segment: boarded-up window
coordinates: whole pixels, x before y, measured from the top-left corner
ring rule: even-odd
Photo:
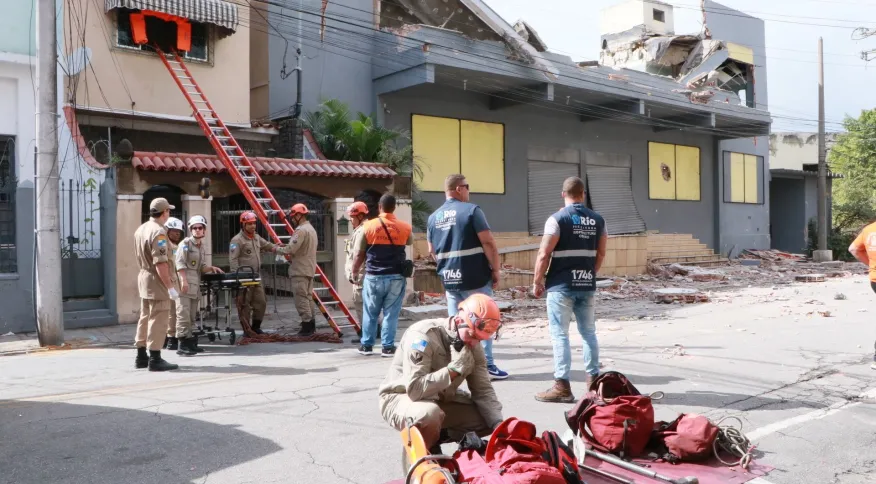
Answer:
[[[450,174],[460,172],[460,155],[459,120],[427,116],[414,115],[412,119],[412,142],[414,155],[423,172],[421,187],[422,191],[444,191],[444,180]]]
[[[454,173],[461,173],[466,176],[472,193],[492,193],[501,194],[505,192],[504,153],[504,125],[500,124],[420,115],[413,115],[412,120],[412,139],[415,158],[420,165],[424,175],[421,184],[422,191],[444,191],[443,183],[447,175]]]
[[[732,203],[763,204],[763,157],[754,155],[732,152],[724,152],[724,202]]]
[[[696,147],[663,143],[649,142],[649,199],[692,201],[699,201],[701,197],[701,176],[700,149]]]

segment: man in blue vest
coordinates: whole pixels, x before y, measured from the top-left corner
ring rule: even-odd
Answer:
[[[596,276],[605,256],[607,239],[604,219],[585,205],[584,181],[577,177],[570,177],[564,181],[562,191],[565,207],[554,214],[547,220],[534,271],[533,292],[539,298],[547,291],[547,307],[550,333],[553,345],[555,383],[552,388],[535,396],[537,401],[571,403],[575,401],[570,384],[571,355],[568,332],[571,318],[574,313],[579,332],[584,340],[583,357],[587,373],[586,385],[588,389],[592,380],[599,372],[598,346],[595,329],[595,313],[594,298],[596,286]]]
[[[457,315],[459,304],[473,294],[481,293],[492,297],[494,289],[498,288],[500,269],[499,256],[496,244],[482,210],[476,205],[468,202],[470,193],[465,177],[460,174],[451,174],[445,180],[446,202],[428,217],[427,238],[430,252],[437,263],[437,271],[442,280],[446,293],[449,317]],[[492,350],[493,339],[482,340],[491,379],[501,380],[508,377],[508,373],[498,368],[494,363]]]

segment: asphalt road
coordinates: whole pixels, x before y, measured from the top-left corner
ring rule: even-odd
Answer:
[[[209,353],[185,360],[171,353],[167,358],[184,366],[179,372],[155,373],[133,369],[134,349],[85,349],[0,358],[0,483],[127,483],[383,483],[400,477],[400,438],[379,416],[376,391],[390,360],[361,356],[348,344],[259,344],[240,347],[208,346]],[[732,294],[716,295],[714,303],[654,308],[667,316],[620,321],[599,320],[601,350],[606,369],[622,370],[642,391],[664,391],[667,397],[655,404],[657,419],[670,420],[680,412],[700,412],[714,419],[733,414],[744,419],[744,429],[757,445],[757,460],[776,468],[758,483],[876,483],[876,371],[870,369],[875,331],[876,297],[861,276],[822,283],[748,289]],[[513,377],[495,384],[507,415],[534,421],[540,429],[566,430],[562,413],[568,406],[536,402],[532,394],[547,388],[552,377],[550,342],[545,328],[523,325],[508,331],[496,346],[496,359]],[[583,378],[579,350],[572,365],[575,378]],[[829,318],[817,311],[831,311]]]

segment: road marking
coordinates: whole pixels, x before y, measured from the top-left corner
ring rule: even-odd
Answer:
[[[747,484],[773,484],[772,482],[765,479],[761,477],[758,477],[754,479],[747,482]]]
[[[747,437],[752,441],[757,440],[766,436],[793,426],[814,420],[822,419],[835,414],[845,409],[857,406],[862,404],[862,402],[852,402],[844,401],[833,404],[825,409],[821,409],[801,415],[780,421],[764,426],[747,433]],[[876,398],[876,387],[859,395],[859,398],[864,399]]]

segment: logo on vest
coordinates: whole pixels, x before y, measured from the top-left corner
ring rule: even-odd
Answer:
[[[438,229],[446,230],[456,225],[456,217],[457,213],[456,210],[444,210],[436,212],[435,221],[435,228]]]
[[[588,239],[597,234],[597,221],[589,216],[583,216],[576,214],[571,214],[571,218],[573,225],[572,231],[574,236],[584,239]]]
[[[461,269],[447,269],[442,271],[442,278],[446,281],[451,281],[453,282],[462,280],[462,273]]]
[[[590,270],[572,270],[572,279],[575,281],[592,281],[594,278],[593,272]]]

